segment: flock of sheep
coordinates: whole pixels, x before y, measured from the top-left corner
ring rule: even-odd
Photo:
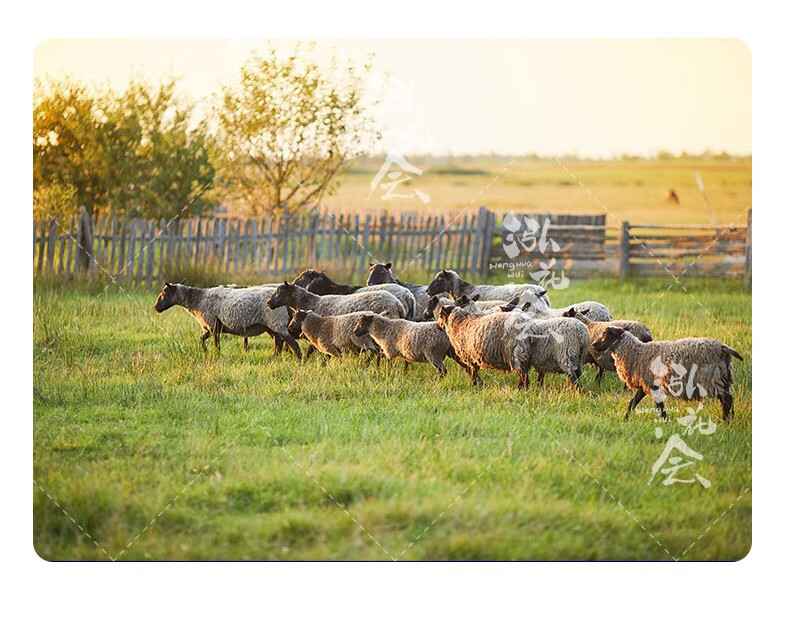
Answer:
[[[585,301],[563,308],[552,308],[545,289],[532,284],[473,285],[451,270],[441,270],[428,285],[403,283],[394,276],[391,263],[371,263],[366,286],[335,284],[325,273],[308,268],[292,282],[254,286],[223,285],[204,289],[166,282],[153,308],[159,313],[176,305],[184,307],[203,326],[201,345],[211,336],[218,351],[222,332],[243,337],[246,351],[248,338],[266,333],[274,338],[276,356],[286,344],[300,360],[302,355],[297,339],[305,339],[309,344],[305,358],[317,350],[325,355],[325,362],[336,355],[369,353],[378,360],[402,358],[407,362],[427,362],[445,376],[444,359],[450,357],[469,374],[474,385],[480,385],[479,369],[484,368],[517,373],[519,388],[529,388],[529,371],[534,368],[540,385],[546,373],[563,373],[577,386],[585,363],[596,366],[598,386],[605,371],[614,371],[634,394],[627,407],[626,418],[646,395],[652,395],[660,414],[665,418],[664,397],[669,394],[691,401],[713,396],[720,401],[725,422],[733,410],[731,358],[744,359],[733,349],[713,338],[688,338],[672,341],[654,341],[650,328],[638,321],[614,320],[608,308],[599,302]],[[679,392],[673,388],[673,369],[694,370],[694,387]]]

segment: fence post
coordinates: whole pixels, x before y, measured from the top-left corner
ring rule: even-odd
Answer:
[[[95,272],[96,265],[93,259],[94,252],[93,249],[93,231],[90,217],[84,204],[80,209],[79,220],[79,232],[77,240],[78,244],[77,251],[77,264],[80,270],[90,270]]]
[[[752,273],[752,209],[750,208],[747,215],[746,243],[744,273],[744,282],[748,287],[751,283]]]
[[[493,243],[493,236],[496,220],[496,215],[493,211],[486,211],[485,227],[483,234],[483,243],[481,255],[481,277],[486,278],[489,272],[489,265]]]
[[[628,221],[621,222],[620,245],[620,253],[619,276],[622,281],[628,275],[630,258],[629,255],[630,245],[629,240],[630,226]]]
[[[475,234],[473,246],[472,261],[470,272],[470,278],[474,279],[479,272],[480,263],[479,261],[481,245],[487,220],[487,212],[484,206],[480,206],[478,210]]]

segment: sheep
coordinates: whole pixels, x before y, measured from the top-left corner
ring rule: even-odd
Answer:
[[[576,307],[572,306],[563,313],[563,317],[570,317],[578,319],[587,326],[591,343],[595,341],[609,326],[617,326],[633,334],[642,342],[649,342],[654,339],[651,330],[643,323],[631,320],[598,321],[590,319],[588,312],[584,311],[577,311]],[[602,377],[605,371],[616,372],[614,361],[609,351],[599,352],[590,347],[587,360],[597,367],[596,384],[600,389]]]
[[[404,305],[409,319],[416,319],[416,304],[413,294],[406,288],[395,283],[385,283],[380,285],[366,286],[340,285],[331,280],[325,273],[310,269],[302,272],[292,283],[302,286],[311,292],[320,295],[351,295],[373,291],[387,291],[392,294]]]
[[[392,262],[384,263],[369,263],[369,274],[366,283],[369,286],[388,283],[394,283],[402,286],[408,289],[414,296],[416,303],[416,317],[425,317],[430,297],[427,292],[427,286],[417,284],[402,282],[392,273]]]
[[[427,288],[427,295],[434,295],[441,292],[447,292],[455,298],[465,294],[470,297],[478,294],[480,300],[509,300],[518,294],[523,301],[529,301],[535,306],[549,308],[551,303],[544,289],[538,285],[526,284],[514,284],[497,286],[491,285],[473,285],[465,281],[453,270],[441,270],[436,275]]]
[[[288,331],[293,338],[306,338],[312,347],[325,354],[325,361],[332,357],[339,356],[345,353],[355,353],[359,354],[365,351],[378,351],[378,346],[372,337],[364,335],[357,336],[354,332],[354,328],[362,317],[374,314],[367,311],[355,312],[324,317],[311,310],[296,310],[288,326]]]
[[[507,313],[475,314],[453,305],[441,306],[437,325],[445,331],[454,351],[470,376],[473,384],[477,386],[482,384],[478,374],[481,367],[495,370],[516,372],[518,376],[517,387],[527,390],[529,386],[528,365],[530,343],[529,339],[520,339],[518,330],[514,329]]]
[[[587,327],[579,320],[572,318],[556,317],[540,319],[520,310],[512,310],[512,312],[497,313],[509,318],[510,328],[517,331],[520,339],[530,341],[529,350],[528,367],[536,369],[538,376],[538,384],[543,385],[545,373],[564,373],[569,379],[571,385],[577,386],[582,373],[582,366],[588,354],[590,343]]]
[[[444,305],[454,305],[454,301],[450,297],[443,293],[442,294],[431,296],[429,299],[428,304],[423,312],[422,321],[438,321],[440,309]]]
[[[526,299],[523,303],[517,300],[513,300],[507,304],[520,308],[538,318],[547,318],[552,317],[573,316],[565,314],[570,310],[574,308],[576,313],[583,313],[589,320],[597,322],[605,322],[612,321],[613,317],[608,308],[599,302],[591,301],[585,301],[576,303],[571,306],[560,308],[552,308],[546,307],[540,304],[537,305]],[[539,293],[537,297],[543,297],[546,293]]]
[[[409,362],[428,362],[436,368],[442,377],[448,372],[443,362],[445,357],[450,356],[463,366],[453,350],[447,334],[437,326],[437,322],[424,322],[420,323],[399,319],[390,319],[374,314],[366,314],[359,319],[354,330],[355,337],[370,335],[388,360],[398,357],[406,359],[407,367]]]
[[[651,394],[662,417],[667,418],[664,402],[668,393],[685,400],[701,400],[707,396],[716,398],[721,402],[723,419],[726,423],[733,411],[732,382],[732,358],[744,359],[736,350],[713,338],[687,338],[671,341],[653,341],[644,343],[632,333],[619,326],[610,326],[592,342],[592,347],[598,352],[610,351],[619,377],[634,394],[628,405],[625,420],[647,394]],[[676,390],[681,383],[681,390]]]
[[[286,281],[279,285],[266,304],[272,309],[287,306],[295,310],[301,309],[312,310],[322,316],[339,315],[366,310],[383,314],[395,318],[403,318],[407,315],[404,307],[391,293],[384,291],[376,291],[344,296],[336,295],[320,296],[310,292],[300,286],[291,284]]]
[[[200,342],[203,349],[206,350],[205,340],[212,335],[216,349],[220,349],[219,338],[222,332],[245,337],[256,336],[266,332],[275,338],[275,354],[279,353],[284,340],[300,359],[301,352],[297,343],[287,331],[288,315],[286,309],[276,310],[264,307],[276,290],[271,287],[256,287],[222,286],[206,289],[165,282],[153,308],[160,313],[176,305],[182,306],[193,315],[203,328]]]
[[[474,296],[470,298],[467,296],[462,296],[456,300],[445,294],[441,293],[430,297],[428,305],[422,317],[423,321],[427,321],[438,320],[440,309],[442,305],[454,305],[468,310],[473,313],[485,313],[500,310],[502,306],[508,304],[500,300],[479,301],[479,296]],[[512,304],[518,301],[518,296],[508,303]]]

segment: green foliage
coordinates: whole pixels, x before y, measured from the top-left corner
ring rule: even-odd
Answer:
[[[92,89],[69,78],[46,84],[36,83],[33,118],[34,186],[39,196],[49,200],[58,187],[74,189],[73,214],[82,203],[90,210],[155,218],[174,216],[188,204],[190,214],[199,214],[212,205],[202,190],[214,178],[205,123],[191,125],[192,106],[179,101],[175,94],[176,80],[170,79],[156,86],[134,79],[123,93],[117,94],[108,89]]]
[[[353,158],[367,150],[379,136],[363,100],[363,80],[370,66],[358,69],[352,64],[339,69],[335,61],[328,67],[321,67],[298,47],[292,55],[282,58],[273,50],[264,55],[253,54],[241,69],[238,83],[224,87],[215,111],[218,123],[218,141],[227,159],[221,179],[249,213],[257,214],[270,210],[288,210],[307,203],[319,203],[324,195],[333,189],[338,174],[345,169]]]
[[[671,559],[740,559],[749,551],[751,536],[751,474],[751,294],[738,282],[686,279],[680,287],[669,278],[620,282],[610,279],[574,282],[569,289],[551,293],[557,307],[584,299],[604,300],[618,316],[643,319],[660,339],[702,334],[722,339],[744,355],[745,362],[734,361],[735,419],[711,435],[684,438],[705,457],[699,472],[713,481],[711,487],[647,485],[651,466],[663,447],[647,398],[627,424],[622,419],[629,396],[615,376],[608,373],[599,391],[588,366],[579,392],[567,390],[564,378],[549,375],[543,390],[534,384],[527,395],[514,389],[514,376],[483,371],[484,387],[475,389],[458,366],[448,360],[448,376],[440,379],[426,364],[367,366],[354,356],[322,366],[318,355],[301,364],[289,353],[272,359],[272,340],[264,335],[250,340],[250,352],[243,353],[240,338],[223,335],[221,355],[199,350],[197,323],[181,308],[157,315],[150,310],[157,292],[112,286],[98,298],[102,288],[36,284],[34,295],[34,477],[60,506],[34,487],[34,544],[38,554],[51,559],[107,559],[102,550],[120,559],[388,559],[403,553],[403,559]],[[715,401],[705,401],[702,414],[719,422],[720,409]],[[664,429],[680,430],[673,410]],[[98,547],[64,514],[64,509],[102,548]]]

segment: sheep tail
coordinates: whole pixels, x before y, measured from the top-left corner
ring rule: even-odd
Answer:
[[[724,348],[727,353],[733,357],[737,358],[738,360],[743,361],[744,359],[737,351],[730,347],[725,345]]]

